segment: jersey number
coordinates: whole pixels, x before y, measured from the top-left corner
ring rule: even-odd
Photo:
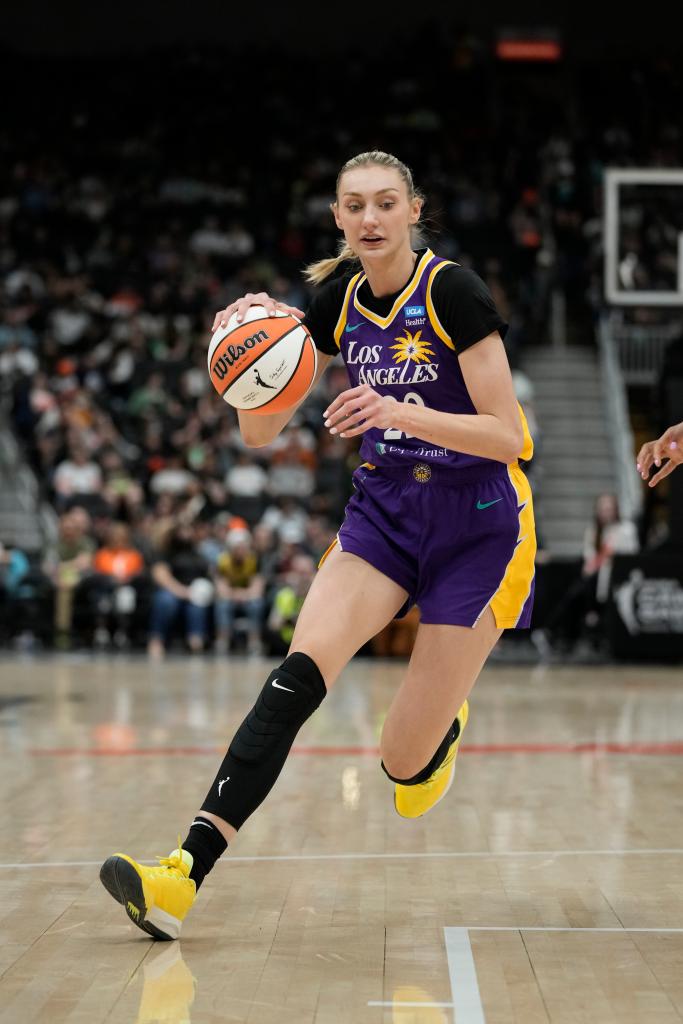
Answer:
[[[407,438],[414,436],[394,428],[388,428],[384,433],[384,440],[399,440],[404,437]],[[411,392],[404,395],[403,402],[424,406],[425,402],[419,394]],[[387,397],[394,401],[399,401],[392,394]]]

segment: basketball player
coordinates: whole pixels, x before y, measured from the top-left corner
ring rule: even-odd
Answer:
[[[423,203],[408,168],[392,155],[374,151],[353,158],[340,171],[333,214],[345,238],[338,256],[308,267],[307,279],[319,285],[305,319],[320,354],[317,378],[338,352],[344,358],[353,386],[337,397],[325,412],[325,427],[343,437],[362,436],[362,464],[354,475],[355,489],[337,538],[323,560],[300,613],[288,656],[269,676],[254,705],[237,732],[184,843],[156,867],[145,867],[121,853],[108,858],[101,870],[102,882],[140,928],[159,939],[175,938],[205,876],[275,783],[299,729],[317,708],[351,657],[390,621],[417,603],[422,617],[406,674],[387,714],[380,745],[381,766],[393,784],[395,809],[405,818],[421,817],[441,800],[452,782],[457,748],[468,717],[467,696],[503,629],[529,626],[533,595],[535,538],[530,488],[517,460],[532,457],[532,443],[514,391],[502,338],[507,330],[484,284],[473,272],[437,256],[414,239]],[[238,412],[246,445],[261,446],[273,441],[295,412],[290,409],[269,416]],[[261,293],[241,298],[217,315],[214,327],[255,304],[304,316],[301,312]]]
[[[646,481],[653,465],[660,469],[649,481],[649,486],[653,487],[672,472],[679,465],[683,462],[683,421],[667,429],[659,439],[643,444],[638,455],[636,469]],[[662,460],[668,459],[662,467]]]

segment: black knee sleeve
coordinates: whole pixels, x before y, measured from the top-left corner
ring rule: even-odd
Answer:
[[[406,786],[418,785],[428,780],[433,773],[445,759],[450,746],[455,740],[459,733],[459,724],[456,718],[454,726],[450,729],[434,755],[427,765],[413,777],[408,779],[402,779],[393,777],[387,770],[383,762],[381,762],[382,769],[390,780],[396,783]]]
[[[299,729],[321,703],[326,693],[324,680],[315,662],[305,654],[293,653],[268,678],[253,708],[239,727],[208,795],[202,806],[203,810],[217,815],[238,829],[263,800],[276,781]]]

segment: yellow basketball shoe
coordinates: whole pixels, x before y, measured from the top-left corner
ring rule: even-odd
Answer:
[[[169,857],[159,858],[158,866],[143,866],[125,854],[117,853],[107,859],[100,870],[100,878],[104,886],[115,899],[124,906],[131,921],[157,940],[178,939],[184,918],[194,902],[196,895],[195,882],[188,877],[192,866],[192,856],[179,846]]]
[[[450,746],[443,761],[425,782],[410,786],[395,783],[394,801],[396,810],[399,815],[406,818],[415,818],[423,815],[431,809],[446,795],[453,781],[456,757],[461,738],[468,719],[468,703],[466,700],[455,717],[459,725],[459,734]]]

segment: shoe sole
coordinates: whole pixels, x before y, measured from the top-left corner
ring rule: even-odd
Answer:
[[[108,858],[101,867],[100,874],[100,879],[103,885],[114,899],[125,907],[127,915],[136,926],[157,940],[164,941],[172,941],[176,936],[169,935],[160,930],[147,919],[148,909],[145,902],[141,878],[130,863],[122,857],[114,855]]]
[[[407,820],[414,820],[430,812],[437,804],[443,800],[449,791],[453,783],[455,774],[455,764],[463,732],[469,717],[469,707],[467,708],[459,734],[451,766],[450,777],[448,782],[442,794],[424,811],[420,814],[416,815],[408,815],[402,814],[397,805],[396,796],[396,792],[394,792],[394,806],[397,814]]]

